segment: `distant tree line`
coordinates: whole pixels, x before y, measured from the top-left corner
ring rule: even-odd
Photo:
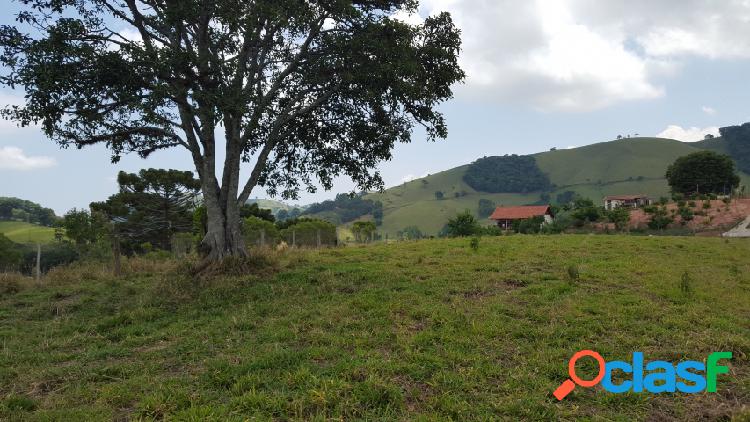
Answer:
[[[738,169],[746,173],[750,173],[750,123],[746,123],[739,126],[724,127],[719,130],[722,137],[726,141],[728,150],[732,158],[736,163]]]
[[[27,222],[44,226],[53,226],[58,219],[53,210],[49,208],[45,208],[38,204],[30,201],[12,197],[0,197],[0,220],[7,221],[14,220]]]
[[[540,170],[534,157],[530,156],[507,155],[501,157],[497,156],[481,158],[470,165],[462,179],[474,189],[481,192],[496,193],[524,193],[546,191],[551,188],[549,177]]]
[[[377,225],[382,224],[383,212],[382,202],[365,199],[361,193],[353,196],[346,194],[340,194],[336,195],[335,199],[312,204],[304,212],[305,215],[310,215],[327,212],[332,212],[340,219],[334,223],[348,223],[366,215],[372,214]]]

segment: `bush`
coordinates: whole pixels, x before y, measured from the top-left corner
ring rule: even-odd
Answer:
[[[694,215],[693,210],[687,207],[682,207],[680,208],[679,209],[679,214],[681,218],[682,222],[683,225],[690,221],[694,220]]]
[[[607,217],[610,222],[614,223],[617,230],[624,230],[628,228],[630,221],[630,209],[623,207],[619,207],[607,212]]]
[[[243,235],[245,240],[246,246],[261,246],[262,241],[266,245],[274,245],[279,242],[280,236],[279,231],[273,223],[267,220],[255,216],[251,216],[244,219],[242,227]]]
[[[652,214],[651,219],[648,224],[649,228],[656,230],[662,230],[668,227],[674,220],[672,216],[670,216],[665,207],[657,207]]]
[[[537,234],[541,232],[545,221],[544,217],[540,216],[537,216],[532,218],[521,220],[517,220],[513,222],[513,229],[516,233],[527,234]]]
[[[317,246],[317,236],[319,230],[320,232],[321,245],[334,246],[337,244],[337,239],[336,226],[328,222],[320,220],[302,220],[295,224],[290,226],[280,231],[280,238],[289,245],[296,246],[302,246],[313,247]]]
[[[473,215],[468,210],[449,220],[444,229],[445,236],[453,237],[459,237],[472,236],[480,233],[481,228]]]
[[[416,226],[408,226],[402,230],[397,232],[397,237],[403,240],[411,240],[420,239],[424,237],[424,236],[420,229]]]
[[[579,281],[580,279],[580,272],[578,266],[574,264],[572,264],[568,266],[567,271],[569,282],[574,283]]]
[[[18,270],[22,261],[24,254],[22,245],[14,243],[0,232],[0,272],[7,271],[14,271]]]
[[[48,272],[52,268],[72,263],[80,259],[80,253],[74,246],[68,243],[53,244],[43,245],[41,253],[40,268],[43,273]],[[27,247],[25,251],[21,265],[21,272],[25,274],[34,274],[36,268],[37,252],[37,247]]]
[[[476,236],[471,239],[470,244],[471,249],[475,252],[477,252],[479,248],[479,244],[480,240],[478,236],[477,238]]]

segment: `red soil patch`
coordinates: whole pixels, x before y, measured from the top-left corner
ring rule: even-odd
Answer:
[[[750,199],[741,199],[739,200],[732,200],[728,207],[723,201],[719,200],[710,201],[711,207],[707,209],[702,208],[704,201],[695,201],[695,205],[692,209],[695,214],[694,219],[683,226],[694,230],[707,231],[729,228],[736,224],[741,220],[746,218],[750,213]],[[641,209],[631,211],[630,228],[646,228],[651,217]],[[678,207],[676,203],[671,203],[667,205],[668,212],[677,211]],[[677,214],[673,226],[677,227],[682,226],[679,214]],[[707,215],[697,215],[700,214],[704,213]]]

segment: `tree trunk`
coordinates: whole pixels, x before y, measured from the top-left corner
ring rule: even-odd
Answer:
[[[207,232],[201,244],[201,249],[207,260],[216,261],[232,256],[246,257],[247,253],[241,230],[239,210],[236,200],[228,199],[223,205],[215,191],[203,189],[205,206],[207,211]]]

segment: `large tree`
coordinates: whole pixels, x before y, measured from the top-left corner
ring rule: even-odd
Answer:
[[[208,217],[208,231],[203,241],[210,259],[245,254],[240,227],[239,209],[257,186],[286,198],[296,198],[301,187],[313,192],[318,184],[329,190],[335,177],[344,174],[353,179],[361,190],[383,187],[379,173],[372,170],[379,161],[390,159],[395,142],[409,142],[414,125],[424,126],[428,139],[445,138],[448,129],[436,105],[452,97],[451,86],[465,77],[457,62],[461,36],[447,12],[430,17],[420,25],[410,25],[393,18],[397,12],[416,12],[418,0],[22,0],[25,10],[17,16],[17,25],[0,27],[0,63],[8,69],[0,84],[26,89],[26,105],[6,108],[4,116],[25,125],[39,123],[47,136],[64,147],[104,144],[111,150],[114,163],[123,154],[133,152],[145,158],[156,151],[176,147],[189,152],[200,180]],[[249,163],[247,177],[240,179],[242,163]],[[223,167],[217,168],[218,155],[223,155]]]
[[[740,179],[735,170],[735,164],[729,156],[724,155],[709,151],[700,151],[679,158],[667,168],[666,177],[672,192],[686,195],[716,193],[730,193],[740,184]]]

